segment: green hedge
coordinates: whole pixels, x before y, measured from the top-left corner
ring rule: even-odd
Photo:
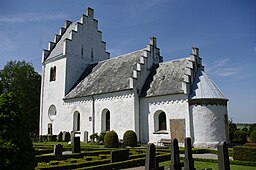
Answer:
[[[252,147],[256,147],[256,143],[245,143],[244,146]]]
[[[237,146],[233,148],[233,156],[234,160],[250,161],[256,161],[256,147],[241,146]]]

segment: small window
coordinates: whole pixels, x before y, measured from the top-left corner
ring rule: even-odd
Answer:
[[[77,111],[75,111],[73,117],[73,130],[76,131],[80,131],[80,113]]]
[[[166,126],[166,116],[164,112],[163,112],[159,114],[159,130],[166,130],[167,129]]]
[[[110,131],[110,113],[108,110],[106,113],[106,131]]]
[[[53,105],[52,104],[49,108],[48,113],[49,118],[52,122],[55,118],[57,113],[56,107]]]
[[[52,67],[51,66],[50,73],[50,82],[53,81],[57,80],[56,79],[56,66]]]

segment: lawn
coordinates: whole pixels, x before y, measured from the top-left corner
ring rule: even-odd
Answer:
[[[195,168],[198,169],[212,168],[212,170],[218,170],[218,163],[206,162],[196,161],[194,162],[195,164]],[[256,167],[247,166],[237,165],[230,165],[230,169],[233,170],[255,170],[256,168]],[[160,162],[160,166],[170,167],[170,161],[166,161],[161,163]]]

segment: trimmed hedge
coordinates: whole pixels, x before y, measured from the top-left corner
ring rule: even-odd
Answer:
[[[256,143],[245,143],[244,146],[251,147],[256,147]]]
[[[238,146],[237,146],[233,148],[233,156],[234,160],[249,161],[256,161],[256,147],[239,146]]]
[[[107,132],[104,137],[104,146],[107,148],[118,148],[119,144],[118,136],[116,132],[112,130],[112,131]]]
[[[129,146],[133,147],[137,146],[137,136],[135,132],[131,130],[128,130],[124,133],[123,138],[123,142],[125,146]]]

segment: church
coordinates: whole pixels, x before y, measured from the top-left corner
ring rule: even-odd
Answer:
[[[139,143],[157,143],[159,140],[177,138],[181,144],[185,137],[191,137],[194,147],[215,147],[221,141],[228,141],[228,126],[227,99],[206,73],[197,47],[192,47],[192,52],[185,58],[164,62],[155,37],[150,37],[149,44],[140,50],[119,56],[114,58],[110,58],[110,53],[106,51],[106,44],[102,39],[102,32],[98,30],[98,22],[94,17],[94,10],[89,7],[77,22],[65,21],[58,34],[55,34],[53,42],[48,42],[48,49],[42,51],[42,74],[40,116],[40,135],[57,135],[62,131],[75,131],[83,142],[84,138],[84,132],[88,132],[89,136],[94,133],[113,130],[118,134],[119,139],[123,139],[123,135],[128,129],[136,132]]]

